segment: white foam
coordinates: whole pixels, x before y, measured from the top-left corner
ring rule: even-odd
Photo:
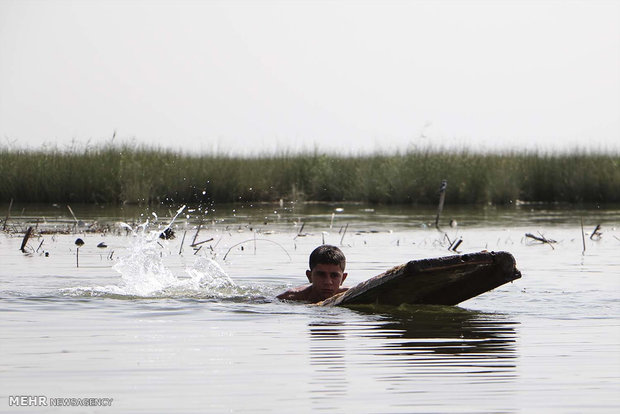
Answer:
[[[226,273],[215,260],[204,256],[197,256],[192,265],[188,267],[180,274],[176,274],[167,267],[164,259],[168,255],[162,255],[162,245],[158,243],[161,230],[147,232],[148,222],[132,230],[133,234],[133,239],[127,249],[126,254],[120,256],[118,262],[112,267],[122,276],[119,284],[113,285],[64,289],[63,292],[68,295],[146,297],[175,297],[226,298],[250,295],[253,290],[237,285]]]

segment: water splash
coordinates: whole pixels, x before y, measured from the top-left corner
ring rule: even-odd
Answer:
[[[205,256],[197,256],[192,265],[187,267],[180,274],[176,274],[164,263],[167,256],[161,253],[166,249],[160,242],[159,237],[163,230],[148,231],[149,221],[133,228],[126,224],[120,224],[125,228],[130,229],[133,234],[133,239],[128,247],[126,255],[121,255],[118,261],[112,268],[120,274],[121,279],[119,284],[113,285],[64,289],[62,293],[78,296],[96,296],[138,298],[206,298],[229,299],[257,299],[263,296],[258,288],[238,285],[231,279],[215,260]],[[177,211],[177,216],[183,211],[183,207]],[[172,221],[165,228],[170,228]]]

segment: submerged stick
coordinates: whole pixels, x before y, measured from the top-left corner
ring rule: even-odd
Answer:
[[[583,246],[582,255],[585,255],[586,248],[585,239],[584,229],[583,222],[583,217],[581,217],[581,230],[582,240]]]
[[[525,237],[530,238],[543,243],[547,243],[551,244],[552,243],[556,243],[557,241],[552,239],[548,239],[541,235],[542,236],[536,236],[530,233],[526,233],[525,236]]]
[[[69,211],[73,217],[76,223],[76,226],[79,225],[79,222],[71,207],[69,206],[71,205],[67,205],[67,207]]]
[[[307,235],[304,233],[303,232],[305,226],[305,222],[302,222],[301,225],[300,229],[299,229],[297,234],[294,238],[294,240],[298,238],[299,237],[303,237]]]
[[[266,239],[259,239],[256,238],[252,239],[248,239],[235,244],[229,248],[223,258],[223,260],[226,260],[227,255],[229,254],[232,249],[247,242],[254,241],[254,242],[258,241],[262,241],[269,242],[275,244],[281,248],[282,248],[289,258],[289,260],[292,260],[290,255],[286,249],[280,244],[272,240]]]
[[[214,239],[212,236],[211,238],[203,240],[199,242],[192,243],[190,246],[190,247],[195,248],[195,247],[207,242],[213,241]]]
[[[179,251],[179,256],[182,252],[183,245],[186,235],[187,231],[184,231],[183,237],[181,243]]]
[[[343,240],[346,234],[348,227],[349,224],[347,223],[342,234],[341,240],[340,242],[341,246],[343,244]]]
[[[193,240],[191,245],[193,248],[196,242],[197,237],[201,229],[202,225],[202,217],[201,220],[197,228],[195,235],[194,234]]]
[[[439,191],[439,201],[437,213],[435,223],[436,228],[440,231],[439,223],[440,215],[443,209],[445,199],[445,195],[447,187],[447,180],[445,179],[441,181],[441,185]]]
[[[32,226],[28,228],[22,240],[22,241],[20,249],[23,253],[26,253],[25,248],[28,241],[33,231],[33,227]]]
[[[598,223],[594,230],[590,236],[590,240],[595,240],[594,238],[596,237],[596,241],[600,240],[600,239],[602,236],[602,232],[600,231],[601,227],[600,223],[599,225]]]
[[[526,233],[525,236],[526,238],[530,238],[537,241],[541,242],[543,244],[548,244],[553,250],[554,248],[552,244],[557,243],[557,241],[552,239],[548,239],[541,235],[540,236],[536,236],[530,233]]]
[[[461,239],[458,240],[454,245],[451,250],[455,252],[457,252],[457,249],[463,241],[462,237]]]
[[[12,207],[13,203],[13,198],[11,198],[9,205],[8,212],[7,210],[7,215],[4,222],[3,227],[3,231],[5,231],[7,226],[8,221],[10,217]]]

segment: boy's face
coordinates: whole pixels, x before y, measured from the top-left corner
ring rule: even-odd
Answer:
[[[307,270],[306,275],[309,281],[312,285],[312,290],[315,296],[321,300],[327,299],[337,293],[340,287],[346,278],[348,274],[343,272],[339,265],[331,264],[318,264],[311,270]]]

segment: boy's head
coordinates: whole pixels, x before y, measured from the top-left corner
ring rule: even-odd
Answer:
[[[315,249],[311,254],[309,260],[310,270],[306,270],[306,276],[311,284],[312,298],[316,300],[323,300],[336,294],[341,291],[340,287],[348,275],[344,271],[346,264],[345,256],[339,248],[329,245],[322,245]]]
[[[338,265],[344,273],[346,265],[346,259],[342,251],[338,247],[330,245],[321,245],[314,250],[310,255],[309,260],[309,268],[311,272],[317,264],[327,264]]]

